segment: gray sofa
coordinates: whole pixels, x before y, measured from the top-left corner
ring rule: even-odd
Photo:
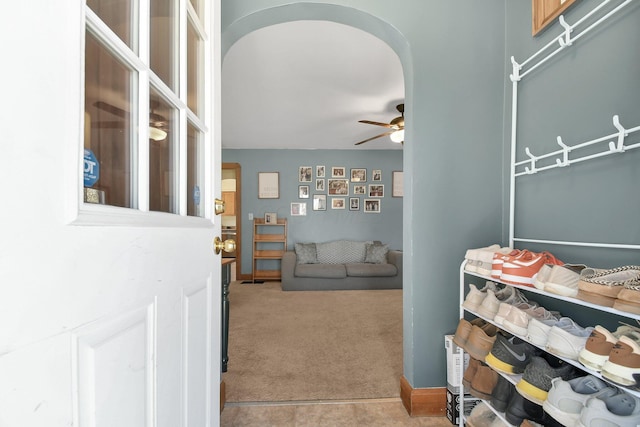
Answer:
[[[281,264],[281,282],[283,291],[308,290],[358,290],[381,289],[402,289],[402,252],[397,250],[390,250],[379,242],[332,241],[324,243],[296,244],[296,250],[285,252]],[[314,248],[317,244],[317,252],[314,258]]]

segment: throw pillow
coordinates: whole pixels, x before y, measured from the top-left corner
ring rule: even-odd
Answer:
[[[366,252],[365,263],[382,264],[387,264],[387,255],[389,250],[388,245],[376,244],[368,244]]]
[[[319,263],[326,264],[340,264],[344,262],[341,249],[342,245],[341,241],[331,241],[329,242],[317,243],[317,258]]]
[[[317,263],[317,252],[315,243],[295,243],[295,251],[297,258],[297,264],[312,264]]]

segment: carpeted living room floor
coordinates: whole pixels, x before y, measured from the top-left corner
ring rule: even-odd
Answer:
[[[227,402],[262,402],[329,401],[362,399],[399,398],[399,385],[402,372],[402,290],[346,291],[282,291],[279,282],[266,282],[262,284],[245,284],[233,281],[230,287],[229,356],[228,371],[222,375],[225,382]]]

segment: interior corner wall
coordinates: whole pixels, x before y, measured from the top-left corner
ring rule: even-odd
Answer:
[[[291,251],[297,242],[322,242],[339,239],[368,240],[379,240],[395,249],[402,249],[402,197],[392,197],[392,171],[402,171],[402,150],[241,150],[225,149],[222,153],[222,162],[235,162],[241,164],[242,184],[242,274],[250,274],[252,265],[252,222],[247,218],[250,212],[256,218],[264,217],[265,212],[275,212],[279,218],[288,218],[288,247]],[[380,213],[368,213],[364,211],[364,199],[369,196],[352,194],[354,183],[349,182],[349,196],[330,196],[326,190],[332,167],[345,167],[348,179],[351,168],[365,168],[367,173],[366,188],[373,184],[382,184],[385,192],[380,200]],[[280,195],[278,199],[258,199],[258,172],[279,172]],[[315,191],[316,176],[315,168],[320,165],[325,166],[325,191]],[[313,210],[313,197],[316,193],[327,195],[327,210]],[[313,170],[312,182],[299,182],[298,168],[302,166],[310,166]],[[291,203],[306,203],[306,216],[291,216]],[[332,209],[331,200],[335,197],[344,197],[346,202],[345,209]],[[299,198],[299,185],[309,185],[309,198]],[[349,209],[350,197],[358,197],[360,205],[358,211]],[[382,171],[381,181],[372,181],[372,172],[375,168]]]

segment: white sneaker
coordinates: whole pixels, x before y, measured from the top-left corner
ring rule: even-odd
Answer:
[[[608,359],[611,351],[621,336],[626,335],[633,335],[640,336],[640,329],[629,325],[623,324],[617,328],[613,333],[609,331],[601,325],[596,325],[585,345],[585,348],[580,352],[578,360],[584,365],[598,372],[601,372],[603,366]]]
[[[467,309],[471,311],[476,312],[487,295],[487,290],[497,291],[497,285],[493,282],[487,281],[485,285],[482,289],[478,289],[475,284],[469,284],[470,290],[465,299],[463,306]]]
[[[626,427],[637,427],[640,423],[640,399],[627,393],[623,392],[612,396],[604,398],[596,398],[588,399],[584,408],[581,412],[579,425],[586,427],[596,427],[605,425],[609,426]]]
[[[592,375],[588,375],[583,377],[579,377],[566,381],[559,377],[555,378],[551,380],[551,387],[548,393],[547,399],[543,403],[543,410],[557,421],[565,426],[577,426],[579,421],[581,412],[586,405],[587,400],[591,398],[603,398],[610,397],[618,393],[615,389],[600,379]]]
[[[551,329],[558,321],[557,317],[549,312],[549,315],[544,317],[532,317],[529,321],[527,328],[527,340],[533,344],[544,348],[547,343],[549,333]]]
[[[567,317],[562,317],[550,330],[545,348],[548,351],[558,356],[578,361],[580,352],[584,349],[586,342],[594,328],[590,327],[584,328],[576,323],[571,319]]]
[[[525,301],[513,304],[509,304],[505,302],[500,303],[499,309],[494,318],[494,323],[504,328],[504,321],[508,316],[512,309],[526,309],[539,306],[536,302],[528,302],[524,296]]]
[[[487,247],[472,249],[468,249],[465,254],[466,263],[464,269],[471,272],[477,272],[480,274],[485,274],[478,272],[478,267],[480,263],[481,254],[486,253],[490,253],[492,260],[493,254],[496,250],[500,249],[500,245],[494,244]]]
[[[478,314],[488,319],[493,320],[499,308],[501,302],[509,303],[509,304],[523,301],[521,293],[515,287],[507,286],[497,291],[488,290],[486,298],[482,302],[478,309]]]
[[[511,309],[504,321],[503,324],[504,329],[514,334],[526,337],[528,334],[528,326],[532,319],[532,318],[543,319],[553,319],[554,323],[557,321],[557,317],[553,315],[553,313],[535,303],[530,307],[526,308],[520,307]]]
[[[549,271],[549,275],[544,283],[544,291],[567,297],[576,297],[578,293],[578,284],[580,280],[580,272],[587,267],[582,264],[565,264],[563,265],[553,265]]]

